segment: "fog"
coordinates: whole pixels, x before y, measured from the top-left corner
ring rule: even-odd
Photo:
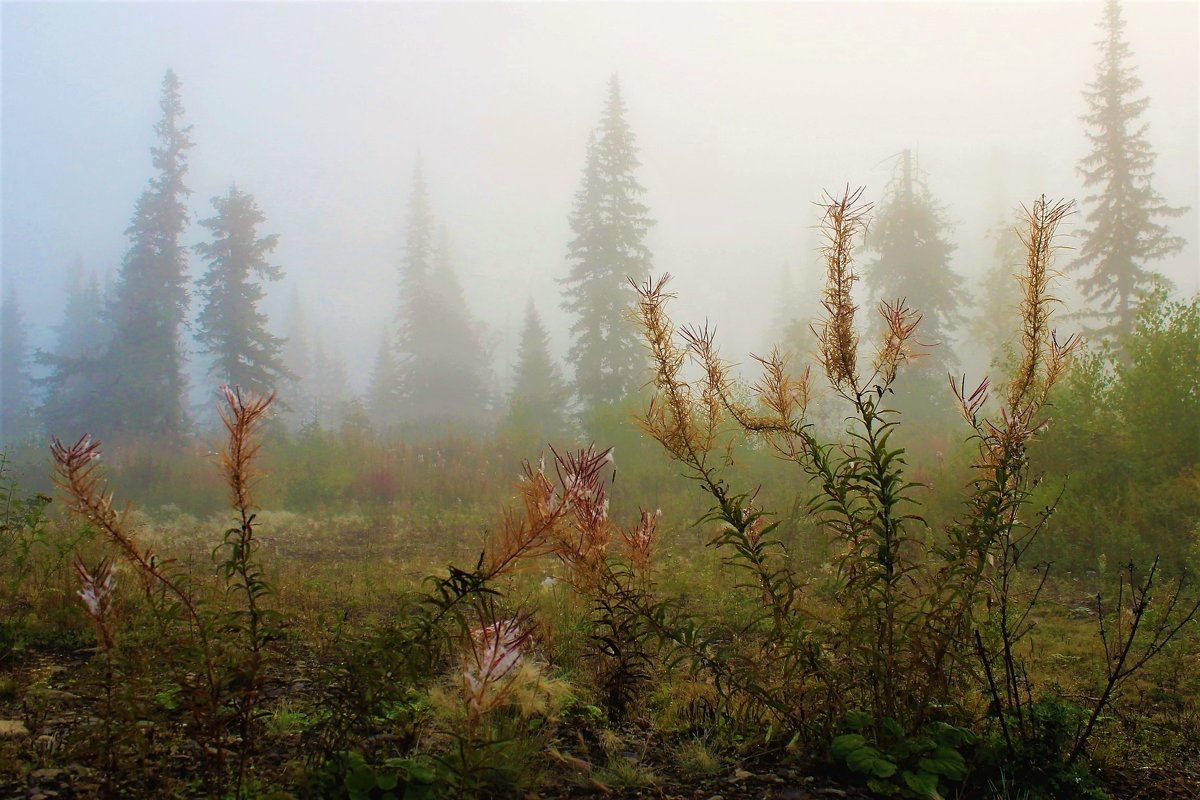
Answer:
[[[526,298],[535,298],[560,356],[569,344],[558,279],[567,273],[568,216],[583,166],[587,136],[599,119],[610,74],[619,73],[631,127],[638,138],[645,203],[657,223],[647,239],[656,273],[674,274],[681,318],[713,320],[729,357],[740,359],[765,347],[784,268],[812,292],[818,287],[814,203],[824,190],[865,184],[868,199],[881,198],[898,152],[910,148],[953,228],[954,268],[971,282],[994,261],[988,230],[1037,194],[1084,199],[1076,164],[1087,152],[1081,91],[1096,73],[1099,3],[575,4],[5,4],[3,8],[3,281],[18,292],[33,346],[52,347],[68,268],[76,258],[102,274],[114,274],[128,243],[123,233],[149,176],[160,81],[168,66],[177,72],[195,146],[189,153],[193,244],[206,235],[194,220],[212,215],[209,200],[234,182],[256,198],[267,219],[259,231],[280,234],[273,260],[288,276],[270,287],[266,309],[277,332],[293,291],[350,364],[355,389],[365,386],[383,325],[394,321],[407,198],[414,161],[422,158],[434,212],[447,229],[471,311],[486,324],[499,378],[509,370]],[[1149,139],[1157,153],[1156,186],[1170,205],[1191,207],[1170,226],[1189,241],[1182,253],[1154,265],[1187,294],[1197,291],[1200,5],[1130,3],[1126,31],[1148,106]]]

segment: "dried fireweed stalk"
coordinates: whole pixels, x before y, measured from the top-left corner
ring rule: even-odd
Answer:
[[[115,565],[110,557],[102,559],[96,567],[89,569],[78,554],[73,563],[81,587],[77,592],[96,630],[101,648],[105,651],[111,650],[114,644],[111,626],[110,613],[115,594],[116,582]]]
[[[821,227],[826,237],[826,244],[823,250],[826,267],[826,285],[822,303],[826,317],[812,329],[817,338],[820,360],[832,385],[840,391],[855,391],[858,382],[857,363],[858,335],[854,327],[856,308],[852,299],[853,285],[859,278],[853,267],[853,242],[866,228],[871,205],[862,203],[863,187],[852,192],[848,189],[839,197],[826,195],[825,212]]]

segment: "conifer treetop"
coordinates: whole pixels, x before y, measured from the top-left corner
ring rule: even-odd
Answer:
[[[626,110],[618,77],[614,74],[609,82],[606,103],[599,123],[589,136],[581,184],[575,196],[569,222],[574,236],[568,246],[569,273],[560,281],[565,285],[563,307],[577,317],[570,328],[573,341],[569,355],[575,369],[574,389],[586,410],[596,404],[617,402],[641,386],[646,357],[627,314],[635,299],[629,281],[642,282],[649,277],[651,254],[643,239],[654,222],[640,199],[645,190],[635,177],[639,163],[635,137],[625,117]]]
[[[216,215],[200,221],[211,233],[212,242],[195,244],[195,250],[209,265],[206,273],[197,283],[205,303],[198,316],[196,338],[202,350],[215,358],[208,373],[219,378],[221,383],[240,387],[260,395],[274,392],[289,374],[280,355],[282,340],[266,330],[267,317],[256,306],[265,294],[261,285],[253,279],[275,281],[284,277],[281,268],[268,262],[266,257],[277,247],[278,235],[257,236],[257,227],[266,220],[254,197],[232,185],[226,194],[211,199]]]
[[[1137,96],[1143,85],[1131,62],[1132,54],[1124,34],[1125,22],[1119,1],[1108,0],[1100,27],[1104,35],[1096,44],[1100,53],[1095,79],[1083,92],[1089,110],[1083,116],[1092,151],[1080,162],[1079,171],[1085,187],[1093,192],[1084,198],[1089,208],[1077,259],[1068,266],[1066,271],[1083,273],[1078,281],[1085,296],[1095,307],[1084,315],[1100,321],[1093,333],[1106,335],[1132,331],[1140,295],[1165,279],[1146,265],[1179,252],[1185,241],[1155,219],[1178,217],[1188,209],[1170,207],[1152,185],[1155,154],[1148,140],[1148,124],[1139,119],[1149,104],[1149,97]]]

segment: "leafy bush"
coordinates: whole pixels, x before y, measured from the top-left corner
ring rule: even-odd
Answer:
[[[943,781],[961,784],[967,775],[967,763],[961,751],[963,747],[973,745],[977,739],[970,731],[942,722],[928,723],[915,734],[907,735],[901,725],[891,718],[885,718],[877,723],[870,715],[859,712],[846,715],[841,726],[850,731],[834,738],[830,748],[831,756],[852,771],[866,777],[869,789],[882,795],[933,799],[940,798]],[[880,732],[880,738],[872,742],[867,738],[876,730]]]
[[[1188,301],[1172,301],[1161,287],[1146,297],[1139,308],[1135,329],[1113,342],[1098,345],[1077,362],[1053,395],[1057,420],[1031,454],[1035,467],[1051,475],[1069,475],[1068,488],[1052,526],[1056,534],[1054,559],[1067,569],[1090,570],[1102,554],[1111,564],[1135,560],[1147,563],[1157,553],[1169,563],[1186,563],[1190,543],[1184,534],[1200,523],[1200,295]],[[1052,480],[1037,495],[1040,503],[1060,492],[1061,482]]]

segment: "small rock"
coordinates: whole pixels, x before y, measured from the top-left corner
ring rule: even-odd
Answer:
[[[736,782],[753,777],[753,773],[743,769],[736,768],[733,775],[729,780],[729,782]]]
[[[723,796],[719,794],[715,794],[705,799],[708,800],[724,800]]]
[[[0,720],[0,738],[16,738],[28,736],[29,732],[22,720]]]
[[[36,770],[29,774],[33,779],[38,781],[58,779],[65,772],[63,770],[54,768],[45,768]]]

